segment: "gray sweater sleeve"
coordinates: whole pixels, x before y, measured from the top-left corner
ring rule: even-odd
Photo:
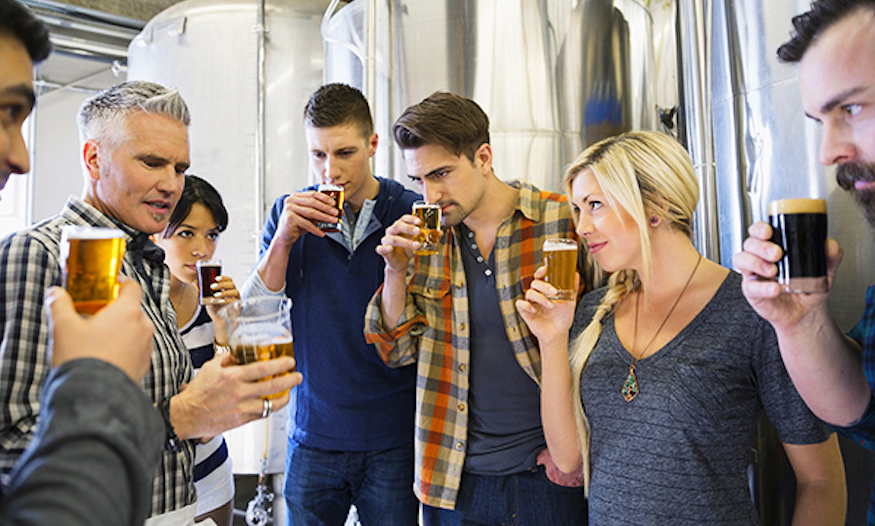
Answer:
[[[139,387],[118,368],[97,359],[82,359],[68,362],[52,372],[48,378],[42,395],[40,416],[36,436],[16,465],[0,502],[0,523],[7,526],[36,525],[92,525],[96,524],[139,525],[149,516],[153,473],[157,467],[164,429],[160,415]]]

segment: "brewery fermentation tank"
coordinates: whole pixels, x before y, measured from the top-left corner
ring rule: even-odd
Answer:
[[[652,20],[647,8],[636,0],[356,0],[333,13],[327,24],[326,80],[346,82],[373,91],[368,94],[374,108],[377,130],[385,144],[391,140],[391,125],[404,109],[440,89],[475,99],[489,115],[495,172],[502,180],[525,179],[544,189],[561,190],[562,171],[588,143],[623,131],[654,128],[657,118],[652,92],[653,66]],[[397,150],[384,149],[377,154],[376,171],[402,180],[406,170]],[[376,38],[368,40],[367,27],[375,27]],[[370,83],[367,63],[373,61]]]

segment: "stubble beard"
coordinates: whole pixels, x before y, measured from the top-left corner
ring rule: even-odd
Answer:
[[[858,190],[853,186],[856,181],[875,182],[875,164],[858,162],[855,162],[838,165],[836,175],[836,181],[840,187],[851,194],[856,202],[861,206],[864,216],[871,227],[875,228],[875,190],[868,189],[864,190]]]

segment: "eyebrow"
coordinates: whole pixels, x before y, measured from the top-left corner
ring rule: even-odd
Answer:
[[[10,86],[3,89],[3,94],[13,95],[17,95],[23,97],[27,99],[31,107],[35,106],[36,102],[36,98],[34,90],[29,86],[25,84],[19,84],[17,85]]]
[[[412,179],[424,179],[432,176],[440,172],[449,170],[451,167],[450,165],[446,165],[437,168],[421,176],[414,175],[412,174],[408,174],[408,177]]]
[[[828,113],[844,102],[848,98],[865,90],[861,85],[860,87],[855,87],[840,93],[825,103],[820,109],[820,113]]]

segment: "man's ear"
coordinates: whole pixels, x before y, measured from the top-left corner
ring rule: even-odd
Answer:
[[[369,157],[374,157],[379,141],[378,135],[374,132],[368,140],[369,152],[368,151]]]
[[[101,159],[100,148],[99,144],[93,139],[87,140],[83,146],[82,154],[85,167],[92,181],[99,180],[100,172],[99,168]]]
[[[491,149],[491,145],[488,143],[483,143],[478,148],[474,156],[475,166],[477,166],[483,176],[492,172],[493,153]]]

